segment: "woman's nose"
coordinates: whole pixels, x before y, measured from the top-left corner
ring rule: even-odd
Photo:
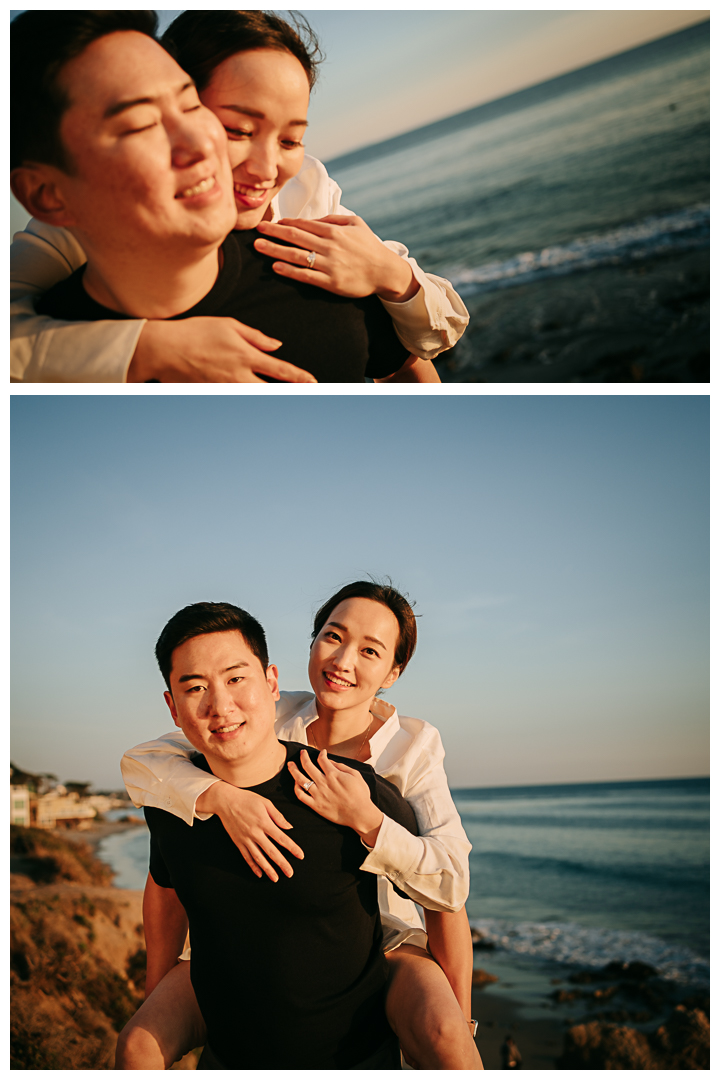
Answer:
[[[277,151],[268,140],[255,139],[252,143],[250,152],[243,165],[244,169],[258,181],[265,181],[274,180],[278,173],[278,158]]]

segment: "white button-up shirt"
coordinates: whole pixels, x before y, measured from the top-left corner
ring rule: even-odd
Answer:
[[[406,942],[424,947],[426,943],[423,920],[414,902],[434,911],[456,911],[464,905],[470,888],[468,858],[471,847],[452,799],[443,766],[444,751],[438,730],[422,720],[399,715],[390,704],[376,699],[372,712],[385,721],[369,742],[371,755],[368,762],[378,773],[395,784],[414,810],[420,834],[416,837],[385,815],[375,845],[360,868],[376,875],[386,951]],[[195,816],[202,820],[210,816],[196,813],[195,802],[218,779],[195,767],[190,759],[195,750],[179,731],[135,747],[124,755],[121,766],[128,794],[136,806],[149,805],[170,811],[191,826]],[[317,717],[314,694],[307,692],[283,692],[276,708],[275,732],[281,740],[308,744],[307,728]],[[411,900],[400,897],[389,883],[396,883]]]
[[[44,292],[88,261],[80,244],[69,231],[32,220],[23,232],[16,233],[11,249],[11,382],[124,382],[145,320],[102,320],[91,323],[60,322],[35,313],[32,297]],[[406,246],[389,240],[385,245],[408,262],[420,287],[417,295],[402,303],[382,302],[392,319],[398,337],[411,354],[430,360],[456,344],[470,320],[466,308],[448,280],[424,272],[409,255]],[[307,155],[300,171],[279,193],[271,203],[274,219],[288,217],[314,219],[333,214],[352,216],[341,204],[341,191],[320,161]]]

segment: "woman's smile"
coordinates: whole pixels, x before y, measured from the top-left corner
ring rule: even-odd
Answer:
[[[323,675],[327,683],[334,688],[340,690],[352,689],[356,685],[334,673],[324,670]]]

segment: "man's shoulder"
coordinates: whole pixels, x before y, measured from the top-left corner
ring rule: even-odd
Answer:
[[[86,263],[63,280],[58,282],[34,302],[37,313],[68,321],[95,321],[106,318],[126,318],[119,313],[111,312],[90,298],[83,285],[83,280]]]

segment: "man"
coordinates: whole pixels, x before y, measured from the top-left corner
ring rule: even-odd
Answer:
[[[384,1013],[385,964],[375,876],[359,869],[387,813],[417,835],[415,817],[396,789],[365,764],[351,762],[360,776],[347,782],[368,784],[373,804],[358,831],[319,816],[297,798],[288,762],[300,765],[301,744],[279,742],[274,732],[275,702],[279,697],[276,667],[269,664],[263,628],[247,612],[228,604],[201,603],[184,608],[169,621],[158,640],[156,655],[168,687],[165,698],[175,722],[202,756],[196,762],[221,779],[269,798],[292,826],[305,858],[294,863],[292,877],[255,877],[216,816],[190,825],[165,810],[146,808],[151,835],[149,902],[145,904],[148,977],[153,986],[174,966],[184,940],[187,914],[192,944],[191,980],[209,1035],[200,1068],[312,1069],[397,1068],[397,1050]]]
[[[45,295],[37,310],[61,319],[87,321],[129,318],[170,319],[194,317],[228,317],[236,320],[243,371],[254,370],[269,378],[311,381],[363,381],[363,377],[385,378],[401,369],[409,358],[377,298],[347,299],[272,274],[269,261],[253,249],[254,232],[231,232],[237,217],[224,131],[218,119],[200,103],[193,82],[154,39],[155,18],[152,12],[28,12],[12,22],[12,121],[11,184],[14,194],[37,220],[69,229],[87,254],[87,265]],[[127,381],[195,381],[199,376],[179,350],[164,357],[136,355],[129,367]],[[209,360],[202,381],[246,381],[227,356]],[[279,346],[280,333],[284,362],[266,354]],[[274,336],[250,328],[259,318]]]

